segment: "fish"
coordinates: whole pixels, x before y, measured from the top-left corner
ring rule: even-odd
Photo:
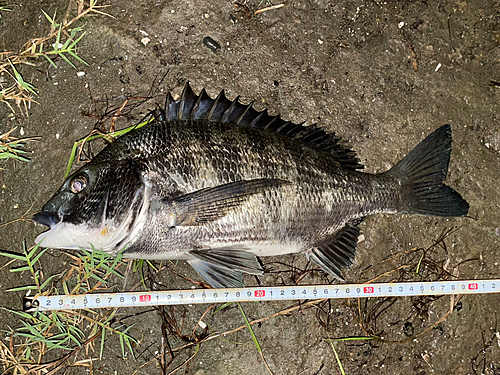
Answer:
[[[467,216],[469,205],[459,193],[444,183],[450,160],[452,138],[450,125],[441,126],[429,135],[393,167],[382,173],[366,173],[356,153],[339,137],[315,124],[308,126],[287,121],[279,115],[270,115],[267,110],[259,111],[250,104],[241,104],[238,97],[230,101],[223,90],[214,99],[203,89],[197,96],[188,82],[177,101],[170,93],[152,121],[119,137],[66,179],[59,189],[33,218],[34,222],[51,228],[36,237],[36,242],[53,249],[98,249],[113,255],[121,253],[124,258],[159,260],[186,260],[202,278],[215,288],[244,286],[243,274],[261,275],[265,270],[259,257],[301,253],[334,278],[344,280],[342,270],[348,268],[354,261],[361,223],[367,216],[380,213],[453,217]]]

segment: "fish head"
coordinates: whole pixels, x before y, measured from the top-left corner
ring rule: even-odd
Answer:
[[[141,174],[133,163],[122,163],[118,164],[108,163],[94,164],[90,162],[68,177],[53,196],[33,218],[33,222],[50,227],[48,231],[42,233],[34,240],[38,243],[43,240],[42,246],[63,249],[77,249],[82,248],[90,250],[97,249],[112,253],[117,251],[117,246],[127,242],[133,229],[139,212],[144,208],[145,196],[145,181]]]

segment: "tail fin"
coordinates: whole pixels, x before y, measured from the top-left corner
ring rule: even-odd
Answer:
[[[468,213],[469,205],[456,191],[443,183],[447,174],[451,150],[451,125],[444,125],[436,130],[415,147],[411,152],[390,170],[387,174],[394,175],[402,184],[402,205],[399,212],[413,214],[448,217],[463,216]]]

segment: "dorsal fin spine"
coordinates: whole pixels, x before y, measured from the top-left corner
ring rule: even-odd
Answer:
[[[253,128],[257,126],[256,125],[263,116],[265,112],[266,111],[261,111],[254,119],[249,125],[249,127]]]
[[[293,138],[315,149],[332,154],[336,160],[345,168],[355,170],[363,168],[358,159],[355,152],[344,146],[339,138],[323,129],[315,124],[306,127],[303,123],[297,124],[283,120],[280,115],[270,116],[266,110],[258,111],[253,108],[253,102],[247,105],[239,103],[239,96],[232,101],[227,98],[224,89],[213,100],[204,89],[196,96],[188,82],[183,89],[180,99],[176,102],[170,93],[166,96],[164,113],[160,113],[161,120],[170,121],[189,121],[200,120],[213,122],[234,123],[240,126],[263,129],[270,132]]]
[[[222,117],[221,120],[224,123],[229,121],[229,118],[234,109],[236,108],[239,103],[239,100],[240,96],[238,95],[232,102],[230,106],[227,108]]]
[[[195,103],[190,113],[190,120],[194,120],[196,119],[196,115],[200,106],[202,99],[203,95],[204,96],[205,91],[203,88],[202,90],[199,95],[198,95]]]
[[[175,102],[170,92],[167,96],[165,103],[166,120],[170,121],[176,118],[177,114],[176,112],[177,102]]]
[[[281,134],[282,134],[281,131],[292,122],[288,121],[286,121],[284,124],[279,127],[276,131],[276,133]]]
[[[247,105],[243,113],[237,118],[236,123],[238,125],[240,125],[241,122],[244,117],[249,111],[253,106],[254,102],[253,100],[251,103]]]
[[[225,96],[224,90],[222,90],[217,96],[214,101],[211,108],[208,113],[207,116],[206,120],[210,120],[210,119],[215,111],[216,108],[219,101],[222,96]]]
[[[186,92],[190,86],[188,82],[184,87],[179,102],[177,109],[177,118],[181,120],[183,119],[183,109],[185,104],[185,100]]]
[[[263,125],[263,129],[267,130],[273,123],[280,119],[280,116],[278,115],[276,116],[274,116],[270,122],[268,122],[264,127]]]

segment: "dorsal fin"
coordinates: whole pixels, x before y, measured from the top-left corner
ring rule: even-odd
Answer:
[[[279,115],[275,116],[270,116],[266,110],[258,111],[253,108],[253,102],[246,105],[239,102],[239,96],[232,101],[227,98],[223,89],[214,100],[209,96],[204,89],[197,96],[187,82],[179,100],[175,101],[169,92],[166,99],[163,119],[168,121],[175,120],[203,120],[212,122],[233,123],[241,126],[262,129],[282,135],[294,138],[298,140],[312,148],[328,152],[346,169],[355,170],[365,168],[360,163],[355,152],[344,145],[340,138],[326,131],[315,124],[306,126],[283,120]]]

